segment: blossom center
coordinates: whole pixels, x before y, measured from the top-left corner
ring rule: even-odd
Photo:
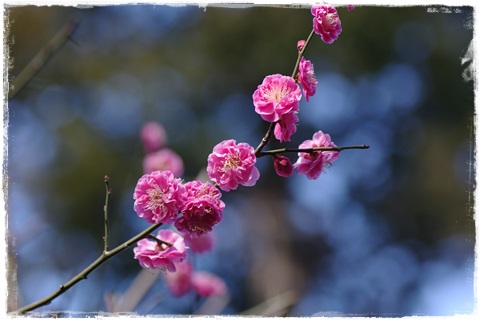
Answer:
[[[267,97],[274,101],[279,102],[288,94],[288,90],[282,86],[276,86],[272,88],[271,88],[269,92],[267,93]]]
[[[238,154],[238,153],[236,154],[232,154],[228,155],[224,162],[223,171],[228,171],[241,165],[241,160]]]
[[[147,190],[147,193],[149,197],[149,201],[147,203],[146,208],[149,210],[154,210],[160,207],[164,207],[163,196],[166,190],[162,189],[161,190],[159,186],[154,186],[154,188],[152,189]]]
[[[337,23],[338,19],[338,16],[332,13],[326,15],[324,20],[323,20],[325,27],[329,28]]]

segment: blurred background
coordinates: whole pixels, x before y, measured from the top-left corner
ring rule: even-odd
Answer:
[[[301,174],[283,178],[276,175],[269,157],[257,159],[261,177],[256,186],[222,194],[226,207],[223,220],[213,231],[216,242],[214,251],[194,257],[195,268],[218,274],[228,284],[229,296],[202,301],[189,294],[181,298],[172,298],[161,277],[150,272],[145,275],[153,283],[142,300],[127,310],[140,314],[192,314],[308,316],[355,315],[382,316],[471,314],[474,309],[475,232],[474,209],[474,86],[472,68],[473,7],[427,7],[357,6],[353,12],[338,6],[343,32],[333,45],[326,45],[316,35],[304,55],[314,64],[318,82],[317,93],[308,103],[302,98],[298,131],[284,146],[272,141],[270,147],[295,147],[321,129],[339,146],[365,144],[372,146],[367,150],[347,150],[319,180],[311,181]],[[122,243],[149,226],[133,212],[133,189],[142,172],[143,151],[139,131],[148,120],[163,123],[168,137],[167,145],[181,156],[185,164],[184,181],[193,179],[205,168],[207,156],[219,141],[231,138],[257,146],[269,126],[254,112],[251,95],[267,74],[291,74],[297,57],[296,43],[311,32],[312,17],[308,8],[254,6],[250,8],[146,5],[96,7],[6,7],[7,48],[11,63],[7,78],[12,82],[31,60],[70,21],[80,21],[72,37],[25,86],[8,99],[8,156],[6,160],[9,275],[8,307],[10,311],[47,296],[97,258],[103,249],[103,206],[105,198],[104,174],[110,176],[110,248]],[[84,280],[48,305],[35,311],[113,312],[112,302],[136,290],[132,284],[142,270],[129,248],[94,271]]]

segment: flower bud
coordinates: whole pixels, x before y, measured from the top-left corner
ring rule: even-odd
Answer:
[[[277,154],[273,156],[274,160],[274,167],[278,175],[284,177],[289,177],[293,172],[293,166],[290,160],[285,156]]]
[[[300,51],[304,48],[305,44],[306,41],[304,40],[299,40],[297,43],[297,47],[298,51]]]

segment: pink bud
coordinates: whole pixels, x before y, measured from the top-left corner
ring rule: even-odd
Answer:
[[[278,175],[284,177],[289,177],[293,172],[293,166],[290,160],[286,157],[285,156],[277,154],[273,156],[274,160],[274,167]]]
[[[152,121],[144,124],[141,130],[141,139],[146,153],[157,151],[164,147],[166,140],[166,135],[164,127],[159,123]]]
[[[353,5],[347,5],[347,10],[350,11],[354,10],[355,8],[355,6]]]
[[[306,41],[304,40],[299,40],[297,43],[297,47],[298,51],[300,51],[304,48],[305,44]]]

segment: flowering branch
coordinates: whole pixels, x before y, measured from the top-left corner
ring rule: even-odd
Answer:
[[[294,152],[298,152],[311,153],[317,151],[337,151],[339,152],[343,150],[350,149],[367,149],[371,146],[365,145],[357,145],[353,146],[344,146],[324,147],[302,148],[286,148],[271,150],[260,152],[255,155],[258,157],[260,157],[268,155],[274,155],[283,153]]]
[[[222,193],[234,190],[240,185],[254,186],[261,175],[255,166],[256,158],[269,155],[273,156],[274,168],[279,176],[288,177],[296,169],[299,174],[305,174],[308,179],[318,179],[325,166],[330,166],[339,156],[339,152],[348,149],[368,149],[369,145],[336,146],[328,135],[319,130],[314,133],[311,140],[306,140],[296,148],[285,148],[262,151],[273,136],[281,142],[287,142],[296,131],[300,101],[303,95],[307,102],[316,92],[317,83],[312,63],[304,57],[304,53],[315,32],[327,44],[333,43],[342,31],[337,11],[331,4],[313,5],[311,12],[314,17],[313,29],[306,40],[301,40],[297,42],[298,57],[291,77],[278,74],[268,75],[253,94],[253,106],[262,119],[270,123],[268,130],[256,149],[246,143],[238,143],[232,139],[219,142],[208,157],[206,171],[212,183],[195,180],[184,183],[179,177],[183,171],[183,164],[178,156],[164,147],[165,137],[162,129],[151,125],[142,137],[149,162],[144,162],[144,174],[138,181],[133,194],[134,210],[138,216],[152,225],[134,237],[112,250],[108,251],[108,202],[111,193],[108,176],[104,177],[106,192],[104,211],[104,251],[94,262],[52,294],[15,312],[23,313],[47,304],[86,277],[102,263],[135,243],[134,256],[143,268],[168,270],[165,280],[173,295],[184,295],[192,287],[199,296],[222,295],[226,293],[226,286],[219,278],[209,273],[198,271],[192,272],[192,268],[187,260],[187,249],[195,249],[195,242],[201,242],[222,219],[225,205],[221,199]],[[156,235],[149,234],[164,224],[174,224],[178,233],[170,229],[160,229]],[[298,153],[298,159],[294,165],[283,153]],[[152,135],[157,138],[153,141],[147,138]],[[178,282],[187,282],[179,287]],[[160,163],[163,168],[156,168]]]
[[[298,57],[292,74],[292,78],[296,78],[295,77],[299,69],[299,66],[302,58],[307,47],[315,32],[313,28],[304,44],[303,42],[300,49],[299,47]],[[270,140],[272,136],[272,134],[277,123],[277,121],[273,122],[271,122],[267,132],[257,148],[255,149],[254,153],[258,156],[262,149],[262,148],[266,146]]]
[[[300,62],[302,57],[303,57],[304,53],[305,52],[307,47],[315,32],[315,31],[313,28],[308,37],[299,49],[297,60],[292,74],[292,78],[296,78],[295,77],[298,71]]]
[[[128,248],[140,240],[144,238],[163,224],[162,222],[157,224],[154,224],[122,244],[110,251],[107,250],[107,234],[105,234],[105,245],[104,250],[98,258],[86,268],[70,280],[62,285],[54,292],[50,295],[38,301],[17,310],[12,313],[22,314],[42,306],[50,304],[52,300],[56,298],[82,280],[87,279],[87,277],[90,273],[107,260],[124,250]],[[108,185],[108,179],[106,176],[107,194],[105,207],[105,215],[107,215],[107,211],[106,211],[109,192]],[[105,231],[107,231],[107,225],[105,222]]]

